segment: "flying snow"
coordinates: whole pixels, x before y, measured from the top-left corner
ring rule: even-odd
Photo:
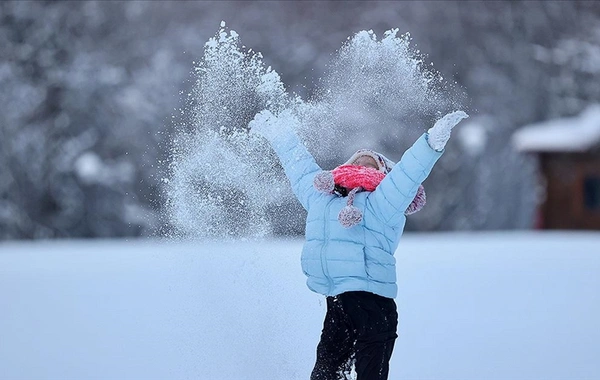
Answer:
[[[385,133],[373,133],[373,128],[391,133],[395,137],[402,136],[402,123],[412,118],[425,117],[458,107],[444,93],[449,87],[438,73],[424,64],[423,57],[410,44],[409,33],[398,37],[396,29],[386,32],[380,42],[372,31],[361,31],[348,40],[337,53],[319,84],[319,88],[312,99],[306,100],[287,92],[277,72],[265,66],[260,53],[242,49],[239,36],[234,30],[228,31],[223,21],[217,34],[206,43],[203,59],[194,67],[196,82],[184,112],[189,120],[179,126],[171,145],[171,163],[169,177],[165,182],[169,224],[174,228],[174,235],[199,238],[258,237],[272,234],[277,220],[269,216],[269,208],[293,197],[278,160],[266,141],[248,133],[248,124],[259,111],[267,109],[277,115],[290,114],[302,121],[298,133],[318,160],[334,154],[349,154],[340,147],[353,147],[348,142],[358,140],[375,144],[374,137],[388,139]]]

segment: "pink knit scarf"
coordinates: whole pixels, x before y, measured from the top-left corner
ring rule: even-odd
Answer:
[[[363,166],[351,165],[344,165],[336,167],[332,172],[335,185],[341,186],[349,191],[355,188],[360,187],[366,191],[374,191],[381,181],[385,178],[385,174],[378,170],[373,168]]]

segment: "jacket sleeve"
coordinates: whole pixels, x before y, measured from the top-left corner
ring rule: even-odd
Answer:
[[[391,226],[397,226],[403,220],[405,211],[415,197],[419,186],[429,175],[434,165],[444,152],[431,149],[427,141],[427,134],[425,133],[405,152],[400,160],[378,186],[367,198],[367,205],[379,219]]]
[[[292,190],[304,208],[308,210],[311,199],[317,195],[321,194],[313,187],[313,180],[316,174],[322,171],[312,156],[291,128],[285,128],[283,131],[266,137],[278,156],[287,177],[290,182]]]

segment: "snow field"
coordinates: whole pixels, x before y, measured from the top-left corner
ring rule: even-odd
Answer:
[[[0,379],[192,379],[223,380],[308,379],[326,307],[322,297],[307,290],[299,261],[301,239],[232,242],[138,240],[11,242],[0,243]],[[516,233],[406,234],[396,255],[398,261],[400,334],[392,359],[390,379],[600,379],[600,275],[600,233]]]

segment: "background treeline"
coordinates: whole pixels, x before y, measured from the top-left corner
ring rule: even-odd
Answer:
[[[285,1],[121,2],[103,1],[5,1],[0,3],[0,239],[27,239],[57,237],[103,237],[151,235],[164,228],[162,182],[169,162],[168,143],[193,83],[192,64],[202,57],[204,43],[216,32],[222,19],[239,34],[243,45],[263,53],[265,62],[278,71],[290,91],[308,98],[334,53],[347,38],[360,30],[373,29],[378,36],[392,27],[412,34],[413,42],[444,76],[467,90],[471,119],[451,142],[444,159],[427,184],[429,204],[409,222],[409,230],[463,230],[532,228],[539,194],[534,159],[517,154],[511,144],[511,134],[528,123],[575,114],[600,99],[600,2],[565,1],[445,1],[441,2]],[[400,153],[409,145],[411,138],[390,147],[389,131],[373,128],[382,146]],[[302,227],[284,229],[278,233],[297,232]]]

